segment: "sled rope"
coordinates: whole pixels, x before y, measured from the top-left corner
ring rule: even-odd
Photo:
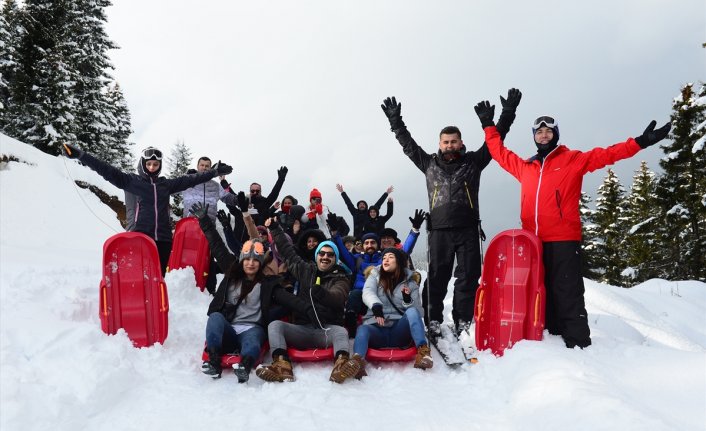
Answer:
[[[116,230],[99,217],[91,208],[82,196],[76,184],[76,180],[74,180],[69,171],[66,162],[66,158],[62,157],[63,162],[68,176],[70,178],[76,192],[79,197],[83,203],[93,216],[115,233],[119,232]]]

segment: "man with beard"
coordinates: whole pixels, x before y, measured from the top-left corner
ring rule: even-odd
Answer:
[[[381,106],[389,121],[392,130],[405,153],[426,176],[430,213],[427,227],[429,231],[428,238],[429,267],[423,302],[426,311],[425,320],[430,338],[435,339],[440,336],[440,324],[443,320],[443,303],[452,273],[455,257],[456,263],[452,316],[458,333],[468,330],[474,314],[474,300],[481,271],[480,238],[482,234],[478,204],[478,194],[481,171],[489,164],[491,157],[485,142],[475,151],[468,152],[463,142],[460,130],[454,126],[445,127],[440,132],[438,152],[434,154],[428,154],[415,142],[402,120],[401,106],[394,97],[385,99]],[[498,129],[503,139],[515,118],[515,111],[521,99],[521,92],[515,88],[508,91],[507,99],[501,98],[503,109],[498,122]]]

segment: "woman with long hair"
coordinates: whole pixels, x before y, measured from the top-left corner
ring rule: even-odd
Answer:
[[[365,374],[365,357],[369,347],[376,348],[392,347],[405,348],[414,344],[417,348],[414,368],[427,369],[433,366],[429,345],[426,339],[422,317],[423,310],[419,293],[419,274],[406,268],[407,256],[403,251],[395,248],[383,249],[381,266],[370,267],[363,289],[363,301],[368,307],[368,311],[356,333],[353,350],[354,354],[345,366],[360,370],[356,377],[360,378]]]

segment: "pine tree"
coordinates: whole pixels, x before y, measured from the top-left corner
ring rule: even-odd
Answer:
[[[612,170],[608,168],[608,173],[598,191],[596,210],[594,214],[594,220],[599,239],[596,243],[596,257],[602,270],[600,281],[613,285],[622,285],[622,272],[625,268],[624,261],[625,255],[621,243],[626,231],[624,216],[624,198],[625,190]]]
[[[657,230],[660,218],[659,208],[657,204],[655,172],[650,171],[644,160],[633,178],[633,182],[630,193],[626,198],[627,205],[625,214],[627,233],[622,243],[622,247],[626,254],[626,264],[630,271],[625,281],[629,284],[636,284],[652,278],[659,277],[660,273],[657,268],[656,258],[659,254],[660,246],[658,239]]]
[[[175,178],[186,174],[192,162],[192,155],[190,149],[185,144],[183,140],[178,140],[175,146],[170,153],[170,156],[166,159],[171,167],[168,176],[170,178]],[[183,210],[182,206],[183,200],[181,194],[176,194],[171,196],[171,208],[173,216],[173,219],[177,220],[183,218]]]
[[[17,48],[22,28],[18,23],[19,17],[19,12],[15,0],[5,0],[2,9],[0,9],[0,131],[8,135],[13,136],[14,132],[11,128],[11,124],[9,107],[12,102],[12,86],[19,67],[17,55]]]
[[[135,166],[135,161],[132,155],[133,142],[129,142],[129,137],[132,133],[130,112],[119,85],[116,83],[109,87],[106,96],[109,113],[107,117],[109,122],[109,130],[106,137],[108,144],[108,159],[113,160],[114,165],[124,170],[129,171]]]
[[[592,200],[589,194],[582,192],[579,207],[581,217],[582,229],[582,243],[581,245],[583,254],[582,263],[582,276],[591,279],[598,279],[600,266],[596,254],[596,249],[598,245],[597,225],[594,222],[594,213],[596,212],[588,207]]]
[[[706,163],[706,153],[703,145],[706,140],[706,128],[704,124],[706,117],[706,89],[703,85],[695,92],[693,84],[687,84],[681,90],[681,94],[673,102],[671,141],[661,146],[666,155],[659,163],[665,172],[659,179],[657,195],[665,217],[662,221],[661,238],[666,248],[661,257],[661,265],[667,277],[673,279],[691,279],[706,280],[706,175],[704,167]]]

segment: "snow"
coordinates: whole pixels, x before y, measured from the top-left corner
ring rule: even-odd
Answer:
[[[565,348],[561,338],[546,334],[542,342],[521,341],[499,359],[486,352],[478,352],[479,363],[454,370],[445,367],[435,351],[433,368],[423,373],[407,364],[369,364],[367,378],[338,385],[328,381],[331,363],[295,364],[296,382],[287,384],[265,383],[253,375],[247,384],[238,384],[231,372],[214,382],[199,371],[209,296],[196,289],[191,268],[171,272],[166,278],[170,297],[169,335],[164,344],[142,349],[133,348],[124,331],[110,337],[101,332],[98,314],[98,289],[103,241],[121,228],[114,214],[88,190],[75,188],[72,180],[85,180],[120,198],[123,193],[77,163],[38,152],[34,148],[0,135],[0,155],[21,160],[0,165],[0,430],[90,430],[156,429],[189,430],[228,428],[306,430],[316,429],[485,430],[702,430],[706,428],[706,285],[702,282],[651,280],[628,290],[586,280],[586,301],[594,344],[585,350]]]

